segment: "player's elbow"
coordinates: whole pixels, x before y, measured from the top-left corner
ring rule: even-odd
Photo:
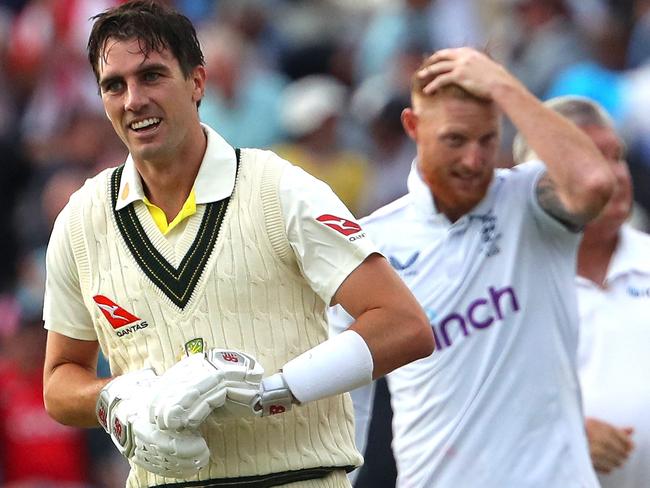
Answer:
[[[45,410],[50,417],[54,420],[61,424],[70,425],[66,418],[64,410],[60,408],[60,402],[58,402],[47,383],[43,387],[43,399]]]
[[[614,193],[616,182],[613,174],[609,167],[605,166],[602,170],[592,172],[582,178],[579,187],[574,190],[573,195],[575,213],[584,216],[585,221],[591,220],[599,215]]]
[[[55,421],[66,426],[81,427],[72,414],[71,409],[67,407],[68,403],[65,399],[65,394],[66,388],[56,384],[55,382],[49,381],[50,382],[45,381],[43,388],[43,400],[46,413]]]
[[[426,357],[432,354],[435,348],[435,343],[432,330],[424,311],[419,306],[417,309],[412,311],[408,320],[410,325],[406,328],[409,332],[405,342],[409,344],[409,349],[411,357],[410,361],[412,361]]]

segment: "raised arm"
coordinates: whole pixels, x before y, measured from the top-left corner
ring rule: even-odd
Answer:
[[[438,51],[429,58],[430,63],[417,74],[425,83],[430,80],[423,90],[427,95],[447,84],[457,84],[477,96],[494,101],[509,118],[541,160],[546,164],[547,172],[538,183],[537,194],[540,205],[550,214],[570,227],[580,227],[596,216],[608,201],[614,188],[614,178],[607,162],[587,135],[566,118],[546,107],[518,80],[502,66],[483,54],[471,48],[457,48]]]
[[[94,427],[99,426],[95,412],[96,403],[100,390],[111,380],[97,378],[96,370],[99,348],[97,341],[85,341],[73,339],[49,330],[48,335],[44,369],[44,401],[46,410],[51,417],[63,424],[80,427]]]
[[[371,352],[374,366],[373,380],[403,365],[431,354],[434,348],[434,339],[427,319],[419,303],[383,257],[377,254],[372,254],[344,280],[334,297],[334,304],[339,304],[356,319],[350,327],[363,338]]]

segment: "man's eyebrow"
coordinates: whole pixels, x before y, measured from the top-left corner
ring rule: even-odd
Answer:
[[[162,63],[153,62],[148,64],[146,61],[136,70],[136,74],[141,74],[145,72],[152,71],[162,71],[169,72],[170,68],[166,65]]]
[[[162,63],[147,63],[145,62],[139,66],[135,73],[136,75],[140,75],[146,72],[155,71],[169,72],[170,70],[168,66]],[[99,84],[102,88],[114,82],[123,80],[123,75],[114,75],[100,80]]]
[[[99,80],[99,86],[103,89],[108,86],[114,82],[120,81],[124,78],[123,77],[119,75],[114,75],[116,76],[110,76]]]

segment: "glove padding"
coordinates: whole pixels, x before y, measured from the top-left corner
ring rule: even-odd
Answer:
[[[205,353],[199,353],[186,356],[160,376],[160,382],[149,406],[149,421],[162,430],[196,430],[199,426],[215,408],[221,407],[225,403],[226,397],[226,387],[224,371],[208,360]]]
[[[210,349],[206,355],[209,361],[224,372],[224,378],[226,386],[226,401],[222,409],[230,416],[243,417],[253,415],[257,417],[261,417],[283,413],[291,409],[294,399],[281,373],[277,373],[267,378],[262,379],[264,372],[262,365],[251,356],[243,352],[223,349]]]
[[[211,349],[206,354],[208,361],[224,372],[224,380],[226,387],[226,401],[223,407],[228,415],[238,417],[251,415],[258,400],[261,380],[265,369],[251,356],[245,353],[233,350]]]
[[[226,400],[222,408],[230,415],[239,417],[248,416],[265,416],[277,414],[290,410],[294,399],[281,373],[278,373],[263,379],[264,370],[260,363],[251,356],[240,351],[217,349],[211,349],[206,354],[206,359],[216,367],[224,372],[224,380],[226,387]]]
[[[101,425],[110,436],[120,453],[148,471],[167,477],[184,478],[195,475],[199,469],[207,464],[209,459],[209,452],[206,442],[198,432],[187,431],[181,432],[162,431],[148,419],[149,401],[159,385],[160,379],[151,368],[125,374],[114,379],[101,390],[96,407],[97,416]]]
[[[291,410],[293,403],[297,403],[286,382],[282,373],[278,372],[262,380],[258,397],[254,409],[254,413],[259,416],[264,416],[280,414],[285,412]]]

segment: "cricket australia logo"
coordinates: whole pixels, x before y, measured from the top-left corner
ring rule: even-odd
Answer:
[[[205,348],[204,345],[204,340],[201,338],[194,338],[186,343],[184,348],[186,355],[190,355],[199,353],[203,353]]]
[[[95,295],[93,299],[108,322],[115,331],[118,337],[122,337],[148,327],[148,323],[132,314],[112,301],[108,298],[102,295]]]

